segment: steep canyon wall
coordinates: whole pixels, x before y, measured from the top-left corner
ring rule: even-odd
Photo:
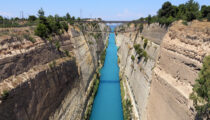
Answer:
[[[53,37],[51,41],[45,40],[33,35],[33,28],[29,27],[21,28],[1,28],[0,45],[0,92],[2,93],[0,107],[0,119],[5,120],[9,119],[14,120],[34,120],[44,120],[49,119],[58,120],[73,119],[71,120],[80,119],[87,99],[86,91],[93,75],[98,65],[99,56],[104,47],[108,37],[108,33],[104,32],[97,35],[86,32],[81,29],[81,25],[71,26],[69,24],[69,30],[62,35]],[[101,31],[108,31],[109,28],[104,24],[95,24],[94,29]],[[23,37],[25,35],[30,35],[35,38],[35,42]],[[92,29],[94,25],[84,24],[82,26],[86,26],[88,29]],[[54,44],[59,41],[59,44]]]
[[[204,57],[210,53],[210,33],[209,35],[210,27],[210,22],[202,22],[194,21],[187,26],[183,25],[180,21],[174,23],[168,28],[167,28],[156,23],[149,25],[145,25],[142,32],[138,29],[138,25],[130,24],[132,25],[123,25],[118,27],[116,31],[122,31],[117,33],[116,42],[119,47],[118,53],[120,61],[119,64],[122,77],[126,82],[125,83],[130,90],[131,91],[127,93],[133,98],[133,104],[137,111],[136,114],[134,108],[134,119],[137,115],[142,120],[166,120],[170,119],[175,120],[179,120],[194,119],[195,113],[192,103],[193,102],[189,99],[189,95],[192,91],[192,86],[194,83],[200,69],[202,65],[202,61]],[[149,57],[147,61],[145,61],[145,56],[139,59],[135,50],[134,47],[135,44],[140,44],[143,49],[144,43],[146,38],[149,42],[144,50]],[[133,62],[130,56],[135,55],[135,59]]]

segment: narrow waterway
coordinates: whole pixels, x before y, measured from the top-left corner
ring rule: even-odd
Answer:
[[[109,38],[109,42],[108,46],[106,50],[106,55],[104,65],[100,72],[101,74],[100,78],[100,82],[97,94],[95,98],[91,115],[90,120],[123,120],[123,113],[121,101],[121,93],[120,89],[119,72],[118,62],[117,51],[117,47],[115,43],[115,35],[114,33],[110,33]],[[112,31],[114,30],[114,27],[111,27]]]

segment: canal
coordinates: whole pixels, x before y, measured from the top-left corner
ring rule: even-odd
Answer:
[[[123,112],[121,98],[120,84],[119,75],[118,59],[117,52],[117,47],[115,43],[115,36],[114,32],[111,32],[109,36],[109,41],[108,46],[106,50],[106,55],[104,65],[100,72],[101,73],[100,80],[99,88],[98,89],[97,94],[94,101],[91,115],[90,120],[123,120]],[[114,31],[114,27],[112,25],[111,27],[112,31]]]

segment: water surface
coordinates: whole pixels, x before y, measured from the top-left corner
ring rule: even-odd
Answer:
[[[119,71],[117,53],[117,47],[115,43],[115,35],[114,33],[110,33],[109,38],[109,42],[108,46],[106,50],[106,55],[104,65],[100,72],[101,74],[100,78],[100,82],[97,94],[94,101],[91,115],[90,120],[123,120],[123,113],[121,101],[121,95],[119,77]],[[114,27],[110,27],[112,28],[113,31],[114,29]]]

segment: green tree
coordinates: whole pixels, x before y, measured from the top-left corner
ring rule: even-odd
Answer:
[[[140,28],[138,29],[140,29],[140,33],[142,33],[143,29],[143,24],[140,24]]]
[[[39,17],[43,17],[45,14],[44,10],[42,8],[38,11],[38,15]]]
[[[210,13],[208,13],[207,18],[208,21],[210,21]]]
[[[151,23],[151,21],[152,19],[150,14],[147,19],[148,21],[149,26]]]
[[[28,20],[33,22],[34,21],[38,18],[37,17],[33,15],[29,16]]]
[[[76,19],[79,21],[82,19],[79,17]]]
[[[47,25],[45,25],[41,23],[39,24],[38,24],[37,28],[35,30],[35,35],[39,36],[43,38],[47,38],[48,36],[48,31],[49,31],[46,26]]]
[[[63,28],[67,33],[68,29],[68,24],[67,23],[63,21],[62,23],[61,21],[61,24]]]
[[[73,22],[75,19],[74,15],[72,18]]]
[[[186,19],[187,21],[191,21],[198,18],[199,16],[199,4],[193,0],[190,0],[185,4],[186,8]]]
[[[190,97],[193,101],[195,107],[198,113],[197,117],[200,119],[207,118],[209,116],[210,110],[210,56],[206,56],[204,59],[203,65],[201,71],[199,72],[199,76],[197,80],[196,81],[195,85],[193,87],[193,92],[190,96]]]
[[[66,14],[66,19],[69,20],[71,19],[71,17],[69,13]]]
[[[175,17],[177,12],[178,11],[176,6],[174,6],[168,1],[166,2],[162,5],[162,7],[158,12],[158,17],[167,17],[165,18],[171,17],[169,16]]]
[[[178,11],[176,17],[178,19],[186,19],[186,15],[185,17],[186,12],[186,8],[185,4],[180,4],[178,7]]]
[[[3,24],[3,18],[4,17],[0,16],[0,24]]]
[[[201,13],[202,17],[205,17],[203,18],[207,17],[207,16],[210,12],[210,6],[203,5],[201,8]]]
[[[59,29],[57,25],[57,23],[54,17],[53,16],[49,16],[47,19],[48,24],[47,22],[48,25],[49,33],[51,33],[52,35],[52,33],[56,34],[59,33]]]
[[[146,20],[142,17],[138,20],[142,21]]]
[[[14,20],[16,21],[21,20],[17,17],[15,17]]]

